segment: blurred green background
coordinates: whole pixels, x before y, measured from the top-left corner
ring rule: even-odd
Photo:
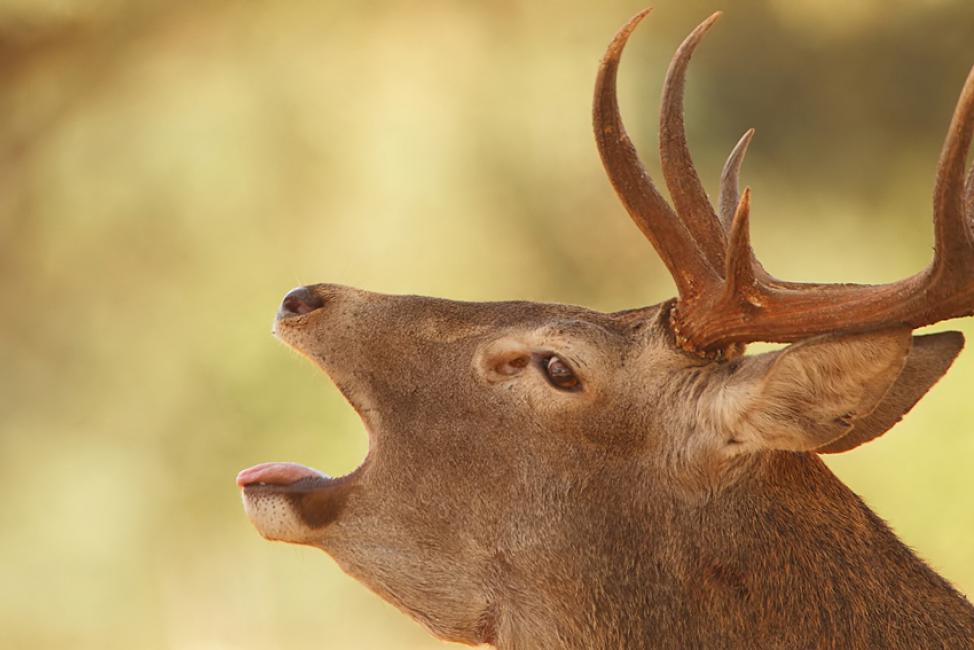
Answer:
[[[0,647],[29,649],[436,648],[422,629],[352,581],[318,550],[265,543],[244,518],[233,479],[238,469],[263,460],[297,460],[340,474],[360,463],[367,444],[358,420],[324,376],[270,338],[270,322],[282,295],[294,285],[322,281],[471,300],[516,298],[577,303],[608,311],[660,301],[674,293],[669,277],[622,210],[604,177],[591,136],[590,101],[597,62],[613,33],[643,2],[251,1],[1,0],[0,13],[0,464],[6,488],[0,515]],[[974,57],[974,5],[970,1],[658,0],[655,14],[636,32],[620,72],[622,109],[656,179],[655,128],[660,84],[671,53],[685,34],[715,8],[727,12],[691,65],[686,114],[692,148],[711,193],[726,153],[746,127],[758,127],[744,176],[755,192],[752,220],[756,250],[771,272],[789,279],[881,282],[919,271],[931,255],[930,197],[937,156],[956,97]],[[926,559],[967,594],[974,593],[974,354],[969,350],[917,409],[886,438],[828,462]],[[974,335],[970,321],[948,325]]]

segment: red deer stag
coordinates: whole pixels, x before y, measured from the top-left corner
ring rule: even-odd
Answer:
[[[717,209],[712,208],[687,151],[682,114],[685,72],[692,53],[717,16],[705,20],[678,48],[665,80],[660,127],[662,169],[673,207],[655,189],[623,128],[616,100],[616,72],[623,46],[645,11],[619,31],[601,62],[595,90],[594,123],[598,149],[615,190],[674,278],[680,297],[657,305],[604,315],[574,306],[513,302],[476,304],[413,296],[391,296],[324,284],[296,288],[285,297],[276,320],[276,335],[325,371],[360,415],[368,432],[371,450],[358,470],[336,479],[295,463],[267,463],[239,474],[246,512],[263,537],[323,548],[349,573],[443,639],[506,649],[621,648],[974,648],[974,606],[911,552],[823,463],[817,454],[847,451],[881,435],[898,421],[948,369],[964,342],[957,331],[913,337],[911,329],[974,312],[974,173],[965,181],[965,161],[974,128],[974,70],[967,79],[946,138],[937,174],[934,207],[935,255],[929,268],[906,280],[879,286],[792,283],[773,278],[754,257],[748,240],[749,192],[737,190],[738,172],[752,133],[743,136],[725,166]],[[758,341],[794,343],[778,352],[743,357],[743,344]]]

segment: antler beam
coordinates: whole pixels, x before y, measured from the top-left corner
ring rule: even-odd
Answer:
[[[750,190],[738,194],[739,171],[754,130],[746,132],[732,152],[722,174],[718,218],[703,189],[687,148],[683,122],[683,95],[686,69],[693,51],[720,14],[714,14],[695,29],[676,52],[665,80],[660,125],[660,152],[663,171],[675,210],[657,193],[623,127],[614,91],[620,54],[635,26],[649,13],[645,10],[631,19],[617,34],[603,58],[596,84],[594,119],[596,139],[608,176],[632,218],[655,247],[676,281],[680,297],[670,317],[678,343],[687,350],[717,356],[736,344],[757,341],[790,342],[829,332],[866,330],[897,326],[919,327],[951,318],[974,314],[974,168],[965,179],[965,162],[974,132],[974,68],[968,76],[954,113],[940,159],[934,195],[935,256],[928,269],[898,282],[880,285],[794,283],[777,280],[767,273],[753,255],[749,235]]]

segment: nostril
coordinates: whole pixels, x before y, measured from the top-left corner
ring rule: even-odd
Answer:
[[[283,300],[280,312],[284,315],[297,315],[306,314],[324,306],[324,300],[316,293],[306,287],[300,287],[290,291]]]

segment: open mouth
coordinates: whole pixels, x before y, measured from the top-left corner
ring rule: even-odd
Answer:
[[[365,466],[369,459],[368,454],[362,464],[348,475],[336,477],[332,477],[318,470],[299,463],[287,462],[266,462],[241,470],[236,476],[236,485],[247,492],[259,489],[269,492],[291,492],[316,489],[330,485],[356,474]],[[350,394],[346,386],[337,382],[333,382],[358,415],[363,424],[370,443],[372,439],[372,421],[375,409],[364,406]]]
[[[369,453],[359,467],[344,476],[332,477],[318,470],[299,463],[287,462],[265,462],[242,470],[237,474],[236,483],[247,495],[256,491],[284,493],[312,491],[345,481],[358,474],[368,462],[371,452],[371,443]],[[372,430],[373,409],[362,405],[352,397],[344,385],[334,381],[336,386],[359,416],[363,424],[370,443],[373,439]]]
[[[314,468],[294,462],[264,462],[242,470],[236,475],[236,485],[243,490],[245,498],[271,495],[275,494],[296,496],[318,492],[352,483],[368,465],[372,452],[370,443],[369,452],[361,464],[348,474],[332,477]],[[359,416],[371,444],[372,438],[372,419],[373,409],[361,406],[358,402],[352,399],[343,385],[335,383],[340,391]]]
[[[368,453],[363,463],[349,474],[334,477],[302,464],[290,462],[264,462],[242,470],[236,475],[236,484],[242,491],[244,509],[257,530],[267,539],[298,543],[317,543],[326,527],[337,519],[353,494],[359,491],[361,478],[370,457]],[[282,341],[328,374],[347,401],[360,416],[371,444],[373,409],[355,394],[344,381],[338,381],[322,357],[306,349],[306,335],[302,332],[311,325],[322,301],[312,292],[300,288],[288,294],[275,322],[274,333]]]
[[[268,539],[298,543],[308,543],[317,538],[319,531],[336,520],[342,512],[350,495],[358,489],[360,477],[366,462],[350,473],[339,477],[331,477],[317,470],[298,463],[284,462],[265,462],[240,471],[236,478],[236,484],[242,491],[244,507],[250,520],[262,535]]]

